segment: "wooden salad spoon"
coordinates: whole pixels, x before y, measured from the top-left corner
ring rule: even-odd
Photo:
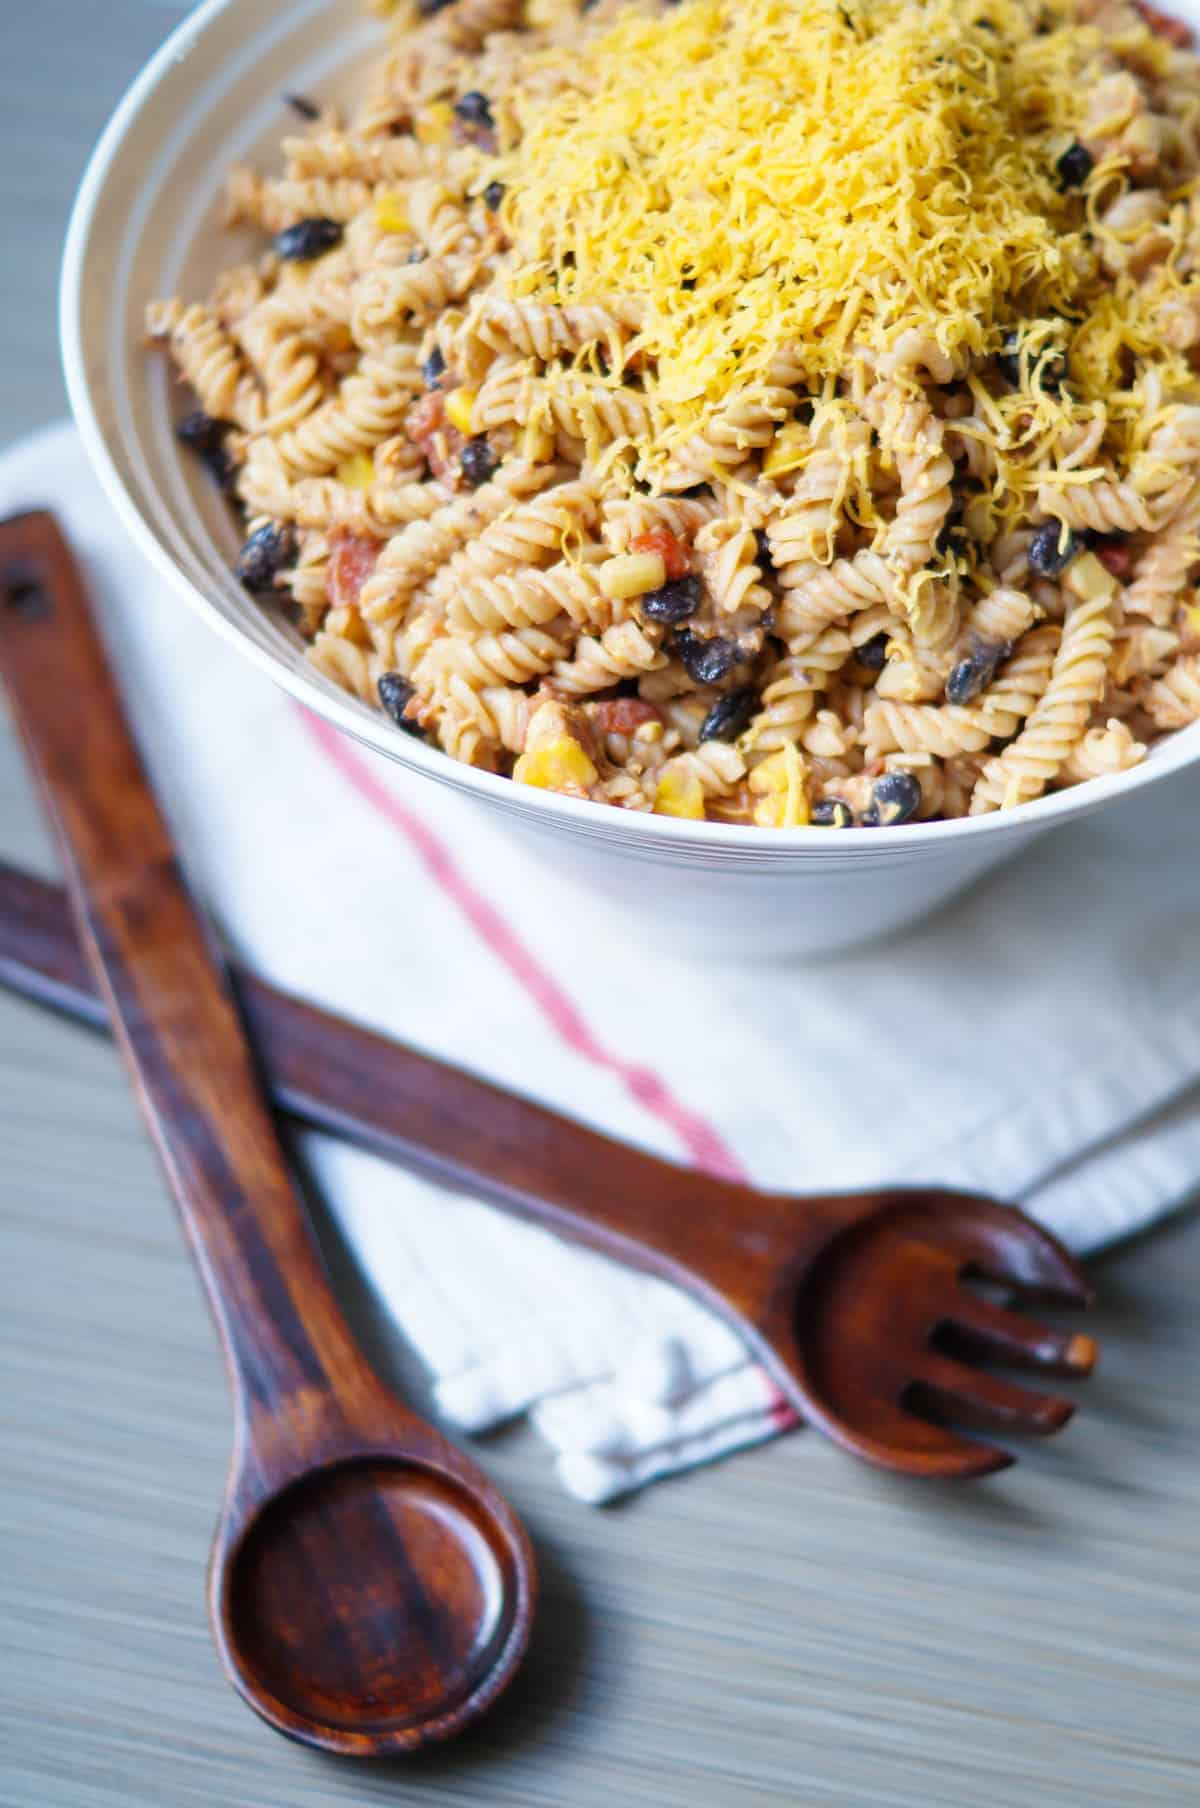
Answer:
[[[982,1196],[923,1187],[820,1196],[765,1193],[673,1165],[236,973],[239,998],[279,1108],[313,1124],[680,1285],[723,1316],[745,1337],[792,1406],[846,1448],[885,1468],[926,1476],[975,1476],[1007,1466],[1012,1456],[987,1442],[962,1436],[957,1426],[1046,1434],[1062,1428],[1074,1410],[1071,1401],[1014,1384],[977,1365],[990,1361],[1063,1375],[1086,1376],[1097,1354],[1091,1337],[1048,1329],[970,1290],[973,1276],[1029,1298],[1083,1306],[1092,1296],[1081,1267],[1054,1238],[1017,1209]],[[97,1019],[53,889],[0,870],[0,977],[50,1004]]]
[[[209,1599],[215,1638],[226,1670],[245,1699],[274,1727],[313,1746],[350,1755],[391,1755],[455,1733],[485,1709],[513,1675],[528,1642],[535,1590],[534,1562],[525,1532],[502,1496],[475,1464],[386,1390],[360,1355],[333,1297],[270,1116],[234,999],[181,875],[170,837],[132,742],[72,557],[50,515],[32,514],[0,523],[0,670],[62,845],[78,931],[177,1200],[228,1358],[236,1412],[232,1461],[211,1563]]]

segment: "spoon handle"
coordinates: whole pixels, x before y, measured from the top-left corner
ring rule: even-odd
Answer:
[[[0,523],[0,671],[66,858],[68,889],[85,951],[98,979],[146,1117],[177,1200],[227,1354],[238,1408],[235,1471],[251,1497],[270,1490],[299,1465],[341,1444],[346,1423],[341,1405],[372,1397],[380,1387],[354,1346],[330,1291],[270,1117],[233,998],[206,929],[186,890],[170,836],[133,744],[73,558],[51,516],[41,512]]]

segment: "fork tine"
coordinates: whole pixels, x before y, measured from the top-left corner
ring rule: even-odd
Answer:
[[[1001,1360],[1017,1366],[1085,1377],[1094,1366],[1097,1350],[1094,1339],[1084,1334],[1061,1332],[960,1289],[959,1294],[934,1336],[937,1342],[943,1329],[955,1355],[961,1355],[966,1361]]]
[[[1092,1302],[1094,1292],[1080,1263],[1057,1239],[1020,1210],[981,1195],[946,1192],[929,1195],[950,1215],[961,1209],[965,1235],[959,1245],[968,1261],[971,1274],[1063,1305],[1086,1306]]]
[[[989,1202],[989,1215],[1001,1235],[988,1238],[987,1245],[973,1256],[969,1269],[979,1277],[1058,1304],[1083,1307],[1092,1303],[1094,1292],[1081,1265],[1054,1237],[1018,1211]]]
[[[1065,1398],[1032,1390],[947,1358],[932,1357],[906,1392],[907,1403],[917,1416],[991,1428],[999,1427],[1034,1435],[1048,1436],[1064,1427],[1075,1411],[1074,1403]]]

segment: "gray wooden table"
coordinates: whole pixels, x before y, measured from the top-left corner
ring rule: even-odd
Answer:
[[[480,1452],[526,1517],[540,1549],[545,1600],[530,1667],[507,1704],[469,1743],[418,1762],[368,1773],[311,1757],[260,1727],[220,1681],[204,1624],[203,1568],[229,1435],[223,1376],[201,1300],[113,1053],[106,1045],[0,996],[0,1808],[173,1808],[184,1803],[289,1808],[392,1802],[530,1808],[731,1808],[735,1802],[809,1808],[1127,1808],[1200,1803],[1200,1405],[1199,1218],[1182,1221],[1098,1266],[1104,1360],[1077,1425],[1001,1479],[970,1492],[901,1485],[856,1466],[804,1433],[603,1513],[564,1500],[531,1433],[487,1440]],[[184,9],[172,0],[4,0],[0,40],[0,437],[8,439],[63,409],[52,321],[55,264],[68,201],[89,144],[125,81]],[[0,728],[0,854],[46,866],[49,852],[12,739]]]

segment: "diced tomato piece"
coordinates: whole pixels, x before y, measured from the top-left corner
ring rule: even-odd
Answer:
[[[444,396],[441,390],[433,390],[422,396],[409,411],[405,421],[405,432],[410,441],[419,445],[430,438],[444,423]]]
[[[642,553],[657,554],[662,557],[667,581],[676,581],[691,571],[691,559],[689,549],[677,536],[668,529],[659,527],[631,539],[628,549],[630,553]]]
[[[374,538],[345,533],[335,535],[330,565],[328,586],[333,606],[341,608],[356,608],[363,586],[374,570],[382,544]]]
[[[1095,546],[1096,556],[1108,571],[1119,580],[1123,582],[1133,574],[1133,555],[1127,546],[1118,542]]]
[[[595,724],[601,734],[617,734],[630,735],[646,722],[662,720],[661,711],[652,704],[637,698],[623,697],[600,701],[595,707]]]
[[[1161,10],[1146,0],[1134,0],[1135,9],[1142,17],[1153,32],[1179,48],[1187,48],[1193,41],[1193,30],[1181,20]]]

